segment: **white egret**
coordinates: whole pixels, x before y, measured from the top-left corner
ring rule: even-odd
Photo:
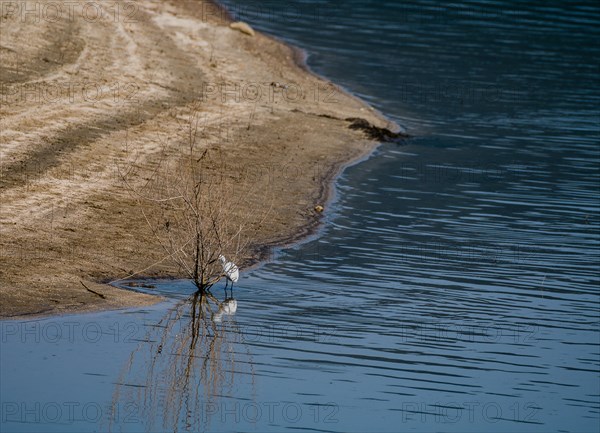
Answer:
[[[226,280],[227,278],[225,289],[226,290],[228,283],[231,282],[231,291],[234,283],[238,281],[239,277],[239,268],[232,262],[228,262],[226,258],[222,255],[219,255],[219,259],[221,262]]]

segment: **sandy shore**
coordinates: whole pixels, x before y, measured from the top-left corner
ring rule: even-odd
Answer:
[[[310,73],[298,63],[298,54],[291,48],[262,34],[249,35],[229,27],[228,18],[211,3],[172,0],[96,3],[93,10],[83,2],[66,2],[63,10],[44,8],[45,2],[16,3],[18,9],[2,9],[0,49],[0,318],[148,305],[160,298],[117,288],[105,283],[126,276],[181,276],[156,245],[138,207],[120,178],[121,168],[135,166],[138,180],[150,175],[165,148],[177,149],[188,140],[190,118],[200,119],[200,142],[220,164],[209,168],[227,174],[229,181],[255,184],[257,191],[270,190],[273,208],[268,223],[252,227],[252,247],[242,261],[248,265],[264,258],[270,247],[295,240],[313,229],[321,216],[313,207],[326,202],[332,180],[344,165],[368,153],[375,144],[380,128],[395,128],[363,102]],[[258,207],[265,196],[256,192],[251,198]]]

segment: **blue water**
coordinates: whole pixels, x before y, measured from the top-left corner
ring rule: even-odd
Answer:
[[[600,10],[594,2],[454,2],[444,7],[432,2],[304,1],[283,8],[279,2],[225,2],[239,19],[307,50],[310,67],[364,98],[417,137],[404,145],[384,144],[369,159],[346,170],[336,184],[336,197],[319,232],[298,246],[276,251],[271,262],[243,275],[235,292],[237,313],[225,315],[210,298],[193,304],[187,282],[162,282],[156,288],[170,300],[153,308],[20,322],[2,322],[1,371],[2,431],[450,431],[598,431],[600,414],[599,195]]]

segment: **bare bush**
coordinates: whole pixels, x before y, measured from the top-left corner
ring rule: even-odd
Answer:
[[[234,174],[243,168],[238,164],[227,161],[225,152],[220,147],[210,148],[198,144],[200,133],[205,127],[199,114],[196,110],[190,117],[186,142],[182,144],[163,143],[159,153],[152,166],[145,176],[141,176],[134,160],[127,169],[119,169],[120,177],[135,200],[156,242],[165,253],[196,286],[199,290],[206,291],[225,275],[218,256],[222,255],[237,263],[244,262],[249,253],[250,232],[264,222],[271,209],[267,192],[268,184],[262,183],[260,187],[250,180]],[[257,201],[250,199],[257,194],[264,195],[261,206],[257,209]]]

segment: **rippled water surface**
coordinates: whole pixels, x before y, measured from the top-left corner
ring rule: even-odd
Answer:
[[[366,99],[417,137],[404,145],[384,144],[371,158],[347,169],[338,181],[336,195],[320,232],[300,245],[277,252],[270,263],[244,274],[234,292],[238,308],[234,315],[232,301],[218,309],[212,299],[188,300],[192,288],[185,282],[158,282],[156,289],[170,300],[149,309],[47,319],[39,322],[2,322],[2,431],[91,431],[99,428],[120,431],[282,431],[597,431],[600,420],[599,200],[600,12],[594,2],[468,2],[440,6],[435,2],[357,1],[333,2],[305,0],[283,7],[277,2],[225,2],[240,19],[308,50],[310,66]],[[223,299],[220,287],[212,291]]]

